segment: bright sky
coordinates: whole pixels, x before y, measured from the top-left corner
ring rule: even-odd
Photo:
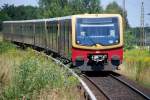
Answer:
[[[141,0],[125,0],[126,2],[126,9],[128,13],[128,17],[127,15],[129,22],[129,23],[132,27],[139,26],[140,26],[140,13],[141,7],[140,9],[141,4]],[[38,6],[38,0],[0,0],[0,6],[4,5],[5,4],[14,4],[15,6],[22,5],[29,5]],[[150,13],[150,0],[142,0],[144,1],[145,17],[145,25],[146,23],[149,27],[150,25],[150,15],[145,15],[148,13]],[[105,7],[106,7],[106,4],[107,6],[110,2],[115,1],[121,6],[122,6],[122,1],[124,0],[101,0],[101,5]]]

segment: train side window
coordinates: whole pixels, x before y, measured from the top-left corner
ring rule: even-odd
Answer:
[[[33,28],[31,23],[29,23],[29,31],[31,37],[32,35],[32,31],[33,33],[32,28]]]
[[[54,44],[53,39],[54,27],[54,23],[52,21],[52,35],[51,33],[52,37],[52,50],[53,48],[53,42]]]
[[[49,33],[49,24],[50,23],[46,22],[47,26],[46,25],[47,33],[47,38],[46,36],[47,40],[47,46],[49,47],[50,42]]]
[[[63,27],[62,25],[63,29],[62,37],[63,43],[63,53],[65,53],[65,21],[63,21]]]
[[[58,25],[56,20],[55,25],[55,50],[57,50],[57,44],[58,40],[57,38],[58,34],[57,36],[58,32],[57,33],[58,29]]]
[[[64,47],[64,54],[65,52],[66,45],[65,36],[66,32],[65,23],[65,19],[63,22],[63,28],[64,30],[63,35]]]
[[[48,31],[49,37],[49,41],[50,45],[49,43],[51,49],[52,47],[52,38],[51,34],[52,26],[50,21],[49,23],[49,33]]]
[[[61,31],[60,35],[61,37],[60,36],[61,49],[61,53],[64,53],[64,23],[62,19],[61,24]]]
[[[55,21],[53,24],[53,48],[55,51]]]
[[[56,45],[57,39],[56,41],[57,31],[57,23],[55,21],[54,26],[54,45],[55,43],[54,47],[55,51],[57,46]]]

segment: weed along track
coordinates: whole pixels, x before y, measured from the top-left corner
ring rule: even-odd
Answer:
[[[74,76],[79,80],[79,81],[81,85],[77,88],[80,90],[81,94],[83,97],[84,98],[80,97],[83,99],[88,100],[89,99],[93,100],[97,100],[97,99],[94,94],[92,90],[91,92],[91,88],[90,90],[89,88],[86,83],[87,82],[83,82],[85,81],[81,79],[78,74],[77,74],[71,69],[70,69],[68,65],[70,64],[63,64],[58,57],[59,60],[56,59],[50,56],[43,54],[45,56],[51,59],[61,66],[65,68]],[[36,52],[40,54],[42,53],[38,52]]]
[[[69,72],[63,68],[59,66],[61,64],[58,64],[54,63],[54,61],[42,55],[44,53],[37,54],[37,52],[36,52],[31,49],[21,50],[23,49],[17,49],[16,46],[10,43],[1,43],[4,45],[1,45],[0,50],[1,51],[0,56],[0,62],[2,62],[0,66],[1,70],[0,71],[0,85],[2,86],[0,90],[0,100],[16,100],[16,99],[20,100],[24,99],[31,100],[39,100],[43,99],[48,100],[62,100],[60,99],[68,100],[72,99],[73,100],[83,100],[81,99],[80,99],[80,95],[76,87],[79,83],[79,81],[72,75],[67,73]],[[73,92],[74,94],[71,93]]]

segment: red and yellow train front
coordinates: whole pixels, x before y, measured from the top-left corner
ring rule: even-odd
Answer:
[[[72,59],[73,65],[74,65],[78,67],[82,70],[86,71],[101,70],[111,70],[116,68],[122,63],[123,55],[123,37],[122,20],[121,16],[117,14],[88,14],[84,15],[76,15],[72,17]]]

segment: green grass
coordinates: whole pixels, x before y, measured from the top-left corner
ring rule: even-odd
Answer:
[[[13,50],[17,49],[16,48],[16,46],[8,42],[0,42],[0,54]]]
[[[121,67],[123,67],[122,69],[122,73],[124,74],[130,78],[136,81],[140,84],[146,87],[150,88],[150,77],[149,79],[150,73],[150,51],[146,50],[136,49],[132,49],[134,50],[129,50],[124,53],[124,65]]]
[[[3,40],[1,31],[0,33],[0,41],[2,41]]]
[[[0,84],[2,87],[0,90],[0,99],[5,100],[21,100],[24,98],[28,100],[32,99],[33,100],[42,100],[40,99],[49,100],[53,99],[58,100],[76,100],[80,99],[80,96],[75,87],[78,83],[78,80],[74,77],[70,75],[68,75],[68,72],[62,67],[52,61],[52,60],[34,52],[33,50],[29,49],[25,51],[19,50],[16,49],[11,43],[7,43],[1,42],[0,45],[0,51],[2,51],[0,54],[0,80]],[[73,94],[71,93],[74,92]]]

